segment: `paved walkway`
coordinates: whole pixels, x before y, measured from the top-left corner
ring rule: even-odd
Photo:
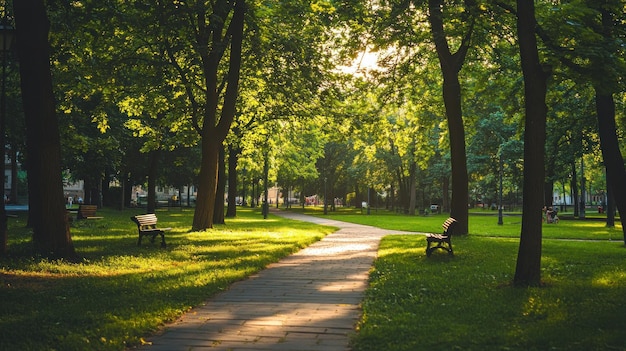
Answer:
[[[238,351],[242,350],[337,351],[349,350],[349,338],[360,315],[359,305],[366,289],[369,271],[376,256],[381,236],[400,232],[286,212],[273,211],[274,214],[294,219],[338,227],[340,229],[297,253],[287,257],[248,279],[233,284],[230,289],[208,300],[205,305],[193,309],[178,320],[165,328],[163,332],[147,339],[152,344],[143,346],[141,350],[151,351],[198,350],[221,350]]]

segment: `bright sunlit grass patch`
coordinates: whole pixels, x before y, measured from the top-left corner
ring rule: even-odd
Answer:
[[[626,283],[626,272],[623,268],[619,267],[615,267],[615,271],[603,272],[599,273],[595,278],[594,276],[593,282],[594,286],[603,287],[609,287],[624,286]]]
[[[229,286],[233,282],[243,279],[272,263],[320,239],[334,229],[270,216],[266,221],[258,211],[240,207],[237,218],[227,219],[227,223],[203,232],[189,232],[194,211],[158,211],[159,226],[174,228],[166,234],[167,248],[162,250],[158,242],[152,244],[147,240],[137,247],[137,227],[129,219],[138,210],[117,211],[105,209],[98,211],[104,218],[99,221],[73,221],[71,230],[76,251],[84,258],[80,263],[32,258],[29,245],[30,233],[21,219],[10,222],[9,241],[9,257],[0,259],[0,350],[121,350],[141,343],[140,338]]]

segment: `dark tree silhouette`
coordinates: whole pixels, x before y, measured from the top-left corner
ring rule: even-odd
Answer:
[[[33,243],[37,252],[45,256],[70,259],[75,259],[76,255],[70,233],[67,214],[64,204],[63,187],[61,169],[61,152],[59,130],[54,97],[50,65],[48,34],[50,25],[43,0],[17,0],[13,2],[15,15],[18,52],[20,63],[21,86],[26,125],[28,186],[29,190],[29,219],[33,229]]]
[[[544,170],[547,107],[545,102],[547,87],[547,75],[540,63],[535,32],[536,23],[534,1],[518,0],[517,5],[518,16],[517,21],[522,70],[524,78],[525,108],[524,152],[523,199],[523,212],[521,234],[514,280],[514,284],[524,286],[539,285],[541,278],[540,266],[542,245],[542,217],[541,210],[543,206]]]

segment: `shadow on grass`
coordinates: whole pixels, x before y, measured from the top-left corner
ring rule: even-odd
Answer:
[[[367,318],[362,321],[353,347],[354,351],[375,350],[448,350],[452,349],[479,350],[544,350],[548,349],[585,350],[626,349],[626,322],[622,317],[626,312],[626,306],[621,302],[626,291],[626,269],[623,265],[623,250],[610,243],[562,242],[548,241],[544,245],[542,277],[547,283],[545,287],[527,288],[514,288],[510,283],[514,273],[518,241],[513,239],[500,239],[473,237],[456,237],[454,241],[455,256],[435,255],[426,259],[423,239],[410,236],[390,236],[383,240],[363,308]]]
[[[203,232],[188,232],[193,212],[158,212],[159,224],[175,228],[166,234],[168,248],[162,249],[157,241],[153,245],[146,240],[141,246],[137,246],[137,226],[128,219],[140,210],[118,211],[103,209],[98,214],[103,214],[104,220],[73,221],[71,230],[76,250],[82,258],[80,264],[34,257],[30,240],[30,230],[24,227],[24,222],[14,221],[9,232],[9,256],[0,259],[0,349],[121,350],[127,345],[138,344],[140,336],[182,313],[212,295],[227,288],[230,284],[264,268],[269,264],[321,238],[330,230],[285,221],[274,229],[253,212],[241,211],[241,217],[215,229]]]

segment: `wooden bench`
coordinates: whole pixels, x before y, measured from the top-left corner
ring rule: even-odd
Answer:
[[[157,228],[157,218],[155,214],[144,214],[131,217],[129,218],[137,224],[139,234],[138,245],[139,246],[141,245],[142,237],[147,235],[152,237],[150,239],[151,243],[154,243],[155,237],[160,234],[161,238],[161,247],[166,248],[165,235],[164,237],[165,232],[170,230],[173,228]]]
[[[427,234],[426,238],[427,242],[426,254],[429,258],[433,251],[440,248],[441,249],[448,251],[449,255],[453,255],[453,251],[451,241],[452,232],[452,228],[458,223],[456,219],[449,217],[442,225],[443,229],[443,234]],[[430,246],[436,243],[436,246]]]
[[[85,219],[101,219],[104,217],[100,216],[96,216],[97,206],[95,205],[80,205],[78,210],[77,213],[77,218],[78,220]]]

